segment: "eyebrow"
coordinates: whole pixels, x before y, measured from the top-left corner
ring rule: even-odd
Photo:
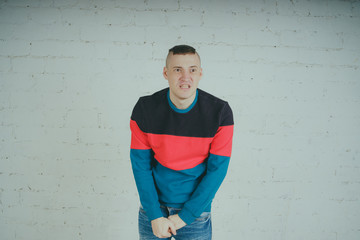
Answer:
[[[188,67],[190,68],[198,68],[198,66],[194,65],[192,66]],[[184,68],[180,66],[179,66],[175,66],[172,68]]]

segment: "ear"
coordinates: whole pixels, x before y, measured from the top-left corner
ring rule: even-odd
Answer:
[[[163,75],[166,80],[168,79],[167,70],[167,69],[165,66],[163,69]]]
[[[204,69],[200,68],[200,80],[202,78],[203,74],[203,70]]]

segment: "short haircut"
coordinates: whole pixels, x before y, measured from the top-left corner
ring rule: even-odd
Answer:
[[[166,66],[168,66],[168,59],[170,54],[176,55],[195,54],[199,57],[199,61],[200,59],[200,57],[196,50],[196,49],[191,46],[187,45],[177,45],[168,50],[169,51],[166,60]]]
[[[188,45],[179,45],[175,46],[173,48],[169,49],[169,54],[171,51],[174,55],[181,54],[194,54],[196,53],[196,49]]]

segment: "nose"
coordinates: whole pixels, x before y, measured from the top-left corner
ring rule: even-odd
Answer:
[[[183,71],[182,74],[182,79],[186,80],[190,79],[190,72],[188,71]]]

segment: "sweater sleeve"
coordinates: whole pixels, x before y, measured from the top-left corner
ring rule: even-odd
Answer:
[[[141,204],[146,213],[150,220],[150,221],[163,216],[160,207],[158,196],[153,177],[152,172],[152,168],[153,154],[150,146],[147,139],[147,134],[142,131],[138,125],[141,120],[137,119],[138,112],[138,103],[135,107],[130,121],[131,137],[130,156],[132,168],[134,176],[140,199]]]
[[[233,127],[234,127],[232,111],[228,104],[226,104],[222,112],[221,119],[221,123],[211,143],[209,155],[207,162],[207,168],[206,173],[189,200],[185,203],[183,208],[179,213],[179,217],[187,224],[191,224],[205,209],[212,201],[226,175],[230,159],[232,147]]]

